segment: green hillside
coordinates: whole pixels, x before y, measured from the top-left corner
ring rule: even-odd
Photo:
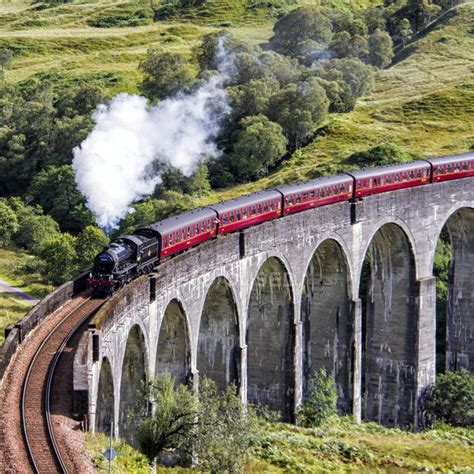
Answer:
[[[375,85],[371,94],[359,100],[355,110],[347,114],[332,114],[316,138],[303,149],[298,151],[275,172],[264,179],[217,193],[200,200],[201,204],[281,183],[312,177],[329,163],[337,164],[334,170],[344,167],[343,159],[352,153],[385,142],[392,142],[407,150],[425,156],[465,151],[474,146],[474,132],[471,121],[474,110],[474,3],[467,3],[449,11],[419,35],[396,57],[394,65],[376,73]],[[260,6],[273,3],[253,0],[207,0],[204,6],[192,8],[179,17],[153,22],[148,2],[77,2],[49,7],[21,2],[1,3],[0,8],[0,47],[9,47],[15,54],[11,69],[6,71],[6,79],[14,84],[32,77],[46,78],[65,87],[80,78],[99,79],[113,92],[136,92],[142,77],[137,67],[149,47],[183,52],[190,56],[204,34],[225,28],[240,38],[256,44],[266,42],[271,35],[271,28],[280,9]],[[370,1],[340,2],[350,8],[357,8],[356,4],[371,5]],[[318,4],[317,0],[303,0],[294,4]],[[127,26],[131,17],[135,26]]]
[[[278,171],[263,179],[219,194],[218,200],[286,182],[290,182],[313,177],[318,171],[318,167],[325,167],[330,163],[345,168],[344,159],[354,152],[363,150],[384,142],[392,142],[406,150],[426,157],[463,152],[474,149],[474,128],[472,120],[474,113],[474,2],[454,8],[398,55],[396,64],[389,68],[377,72],[374,88],[371,94],[359,101],[354,111],[347,114],[331,115],[318,137],[302,150],[296,152],[291,160],[284,162]]]

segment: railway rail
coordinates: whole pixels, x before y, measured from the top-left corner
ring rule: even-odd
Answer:
[[[54,373],[62,353],[70,340],[79,329],[97,310],[104,303],[104,299],[96,299],[86,294],[77,305],[70,309],[57,325],[42,342],[31,360],[22,388],[21,401],[21,418],[23,435],[32,469],[36,473],[72,472],[72,468],[68,468],[68,459],[62,454],[67,450],[61,444],[60,438],[56,437],[52,418],[51,405],[51,393]]]

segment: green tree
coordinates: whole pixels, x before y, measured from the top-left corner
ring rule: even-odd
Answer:
[[[192,79],[187,62],[182,54],[178,53],[160,51],[153,49],[148,49],[146,58],[140,63],[139,67],[144,74],[144,78],[140,88],[146,96],[152,99],[164,99],[188,88],[192,84]]]
[[[197,423],[198,409],[198,400],[194,393],[184,385],[179,385],[176,389],[174,379],[169,373],[159,375],[148,385],[146,394],[147,398],[153,400],[155,407],[153,415],[145,419],[139,427],[137,434],[138,445],[141,452],[146,455],[151,463],[156,458],[166,449],[174,449],[183,463],[189,459],[191,452],[191,440]]]
[[[232,115],[231,126],[233,129],[237,128],[238,124],[243,117],[262,114],[266,114],[270,97],[279,90],[279,84],[274,78],[263,78],[265,79],[252,80],[247,84],[243,85],[233,86],[227,90],[231,99],[232,107]]]
[[[154,410],[151,417],[145,418],[144,408],[139,409],[136,416],[144,418],[138,429],[137,436],[139,447],[151,462],[156,458],[160,459],[160,455],[165,449],[173,451],[181,463],[188,463],[193,454],[197,462],[197,468],[202,471],[214,473],[221,472],[238,472],[242,467],[242,463],[248,456],[254,429],[253,416],[245,413],[243,406],[234,386],[229,386],[224,392],[219,392],[214,382],[205,378],[200,383],[199,394],[195,394],[190,388],[183,385],[176,387],[174,378],[169,374],[159,374],[148,386],[144,396],[149,400],[153,400]],[[140,407],[145,405],[141,402]]]
[[[226,472],[241,472],[244,462],[248,457],[254,434],[256,421],[251,410],[246,415],[244,408],[234,385],[229,385],[225,391],[219,392],[215,384],[212,380],[204,378],[200,383],[199,392],[199,411],[197,433],[193,445],[198,463],[198,469],[207,472],[215,473]]]
[[[407,4],[404,10],[406,16],[410,21],[413,31],[417,33],[426,27],[430,22],[434,20],[441,11],[441,7],[435,4],[430,0],[408,0]]]
[[[268,115],[271,120],[281,125],[288,140],[291,149],[299,148],[316,130],[321,123],[326,117],[328,112],[329,102],[324,90],[318,82],[316,78],[309,78],[308,80],[297,84],[290,84],[272,96],[269,105]]]
[[[109,239],[101,229],[95,226],[89,225],[82,232],[78,237],[75,243],[75,248],[77,256],[77,262],[79,269],[83,269],[90,268],[94,260],[95,256],[107,246],[109,242]]]
[[[330,417],[337,414],[337,392],[333,376],[324,368],[322,368],[312,375],[309,380],[307,395],[297,413],[297,418],[298,424],[307,427],[315,427],[320,425]]]
[[[14,211],[10,207],[5,200],[1,199],[0,202],[0,246],[6,247],[10,243],[13,236],[18,229],[18,221]]]
[[[70,165],[63,165],[61,166],[52,166],[39,172],[34,178],[28,191],[28,195],[59,223],[62,230],[77,233],[95,221],[90,211],[85,206],[84,199],[77,189],[75,181],[73,169]]]
[[[369,91],[373,83],[373,68],[357,59],[345,59],[336,59],[323,63],[319,63],[312,68],[311,75],[329,81],[334,81],[338,83],[340,107],[340,111],[348,112],[353,109],[357,98]]]
[[[241,122],[242,129],[237,134],[234,144],[234,152],[232,158],[232,169],[236,177],[242,181],[248,181],[265,176],[268,172],[269,168],[276,164],[285,154],[288,141],[284,135],[282,127],[278,124],[271,121],[263,115],[245,117]]]
[[[65,233],[61,233],[48,239],[37,249],[36,253],[43,263],[43,274],[46,279],[55,285],[63,283],[74,276],[77,271],[76,263],[77,259],[77,255],[75,249],[75,238],[69,234]]]
[[[275,23],[273,30],[274,35],[270,40],[270,45],[272,49],[282,53],[297,57],[301,55],[305,43],[309,40],[320,47],[326,46],[330,41],[332,37],[332,26],[330,20],[322,13],[317,9],[309,7],[299,7],[292,10],[286,14]]]
[[[393,43],[391,38],[388,33],[378,30],[371,35],[370,35],[368,40],[369,52],[369,63],[379,68],[384,68],[390,64],[394,55],[393,50]]]
[[[394,35],[395,41],[405,47],[411,38],[413,34],[409,20],[406,18],[402,18],[396,25]]]
[[[6,69],[10,66],[13,55],[13,54],[10,49],[4,48],[0,48],[0,66],[2,70]]]
[[[22,214],[19,218],[19,228],[14,239],[16,244],[28,250],[35,252],[37,248],[43,244],[47,240],[55,236],[59,233],[59,227],[56,221],[49,215],[43,215],[42,211],[40,212],[30,212]]]
[[[467,370],[463,369],[456,372],[449,372],[439,375],[435,384],[428,389],[424,396],[423,407],[425,419],[432,421],[441,420],[453,425],[470,427],[474,427],[474,375],[470,374]]]

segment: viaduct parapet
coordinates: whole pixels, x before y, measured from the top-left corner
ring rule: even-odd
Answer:
[[[212,377],[220,388],[235,381],[243,401],[264,404],[290,421],[306,390],[309,374],[324,366],[336,377],[339,411],[389,426],[416,426],[418,399],[424,388],[435,380],[436,341],[446,340],[446,368],[465,367],[474,373],[474,177],[374,195],[356,203],[342,202],[271,221],[199,246],[162,264],[153,274],[138,279],[112,297],[98,313],[82,340],[82,349],[76,356],[74,380],[76,394],[82,395],[92,428],[107,431],[113,418],[117,435],[132,439],[134,420],[127,417],[142,381],[161,372],[171,372],[179,382],[188,382],[197,387],[201,376]],[[450,276],[446,332],[436,330],[436,283],[433,272],[435,250],[443,228],[447,229],[453,249]]]

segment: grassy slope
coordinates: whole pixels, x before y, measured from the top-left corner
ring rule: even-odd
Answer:
[[[425,471],[430,472],[473,472],[474,460],[474,431],[444,427],[420,433],[409,433],[394,429],[387,429],[372,423],[355,424],[348,419],[335,419],[319,429],[307,429],[282,423],[264,424],[256,438],[252,456],[246,467],[245,472],[314,472],[396,472],[400,473]],[[114,472],[146,472],[143,459],[122,442],[117,442],[113,444],[119,455],[114,462]],[[108,446],[107,437],[102,435],[88,435],[87,448],[96,463],[99,472],[105,472],[106,464],[101,454]],[[158,467],[157,472],[196,472],[189,469],[169,469]]]
[[[24,291],[40,298],[52,291],[52,287],[43,283],[39,275],[31,272],[28,266],[34,257],[25,252],[9,250],[0,248],[0,278]],[[0,292],[0,345],[3,344],[5,327],[21,318],[31,309],[32,305],[28,302]]]
[[[472,123],[474,112],[474,2],[458,7],[440,21],[424,36],[416,40],[409,46],[411,54],[393,66],[377,73],[374,89],[370,95],[361,99],[352,113],[331,116],[319,136],[303,149],[297,152],[274,173],[263,179],[222,192],[203,201],[218,200],[286,182],[291,182],[312,177],[319,166],[329,163],[340,164],[350,154],[387,141],[396,143],[406,150],[426,156],[463,152],[474,148],[474,127]]]

